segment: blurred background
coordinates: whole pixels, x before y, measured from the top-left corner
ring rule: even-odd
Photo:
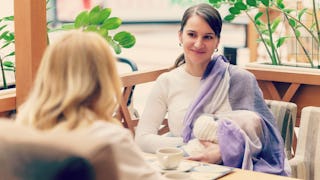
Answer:
[[[180,20],[186,8],[193,4],[206,1],[202,0],[184,0],[183,2],[178,0],[49,0],[47,7],[47,18],[51,29],[59,28],[63,24],[73,22],[76,16],[81,12],[85,10],[89,10],[96,5],[103,7],[107,7],[112,9],[111,16],[120,17],[124,23],[120,26],[120,30],[128,31],[134,35],[136,39],[136,44],[131,49],[122,49],[122,53],[116,56],[126,58],[136,63],[139,70],[146,70],[156,68],[172,66],[176,58],[182,51],[178,44],[178,32],[180,25]],[[231,60],[239,65],[249,62],[249,51],[247,47],[247,19],[239,17],[234,23],[224,23],[221,36],[221,41],[218,53],[225,54]],[[143,108],[145,99],[151,86],[147,84],[136,88],[136,92],[143,91],[143,93],[135,93],[135,99],[139,100],[136,106],[139,110]],[[9,16],[13,15],[13,0],[0,0],[0,17]],[[118,63],[119,74],[131,72],[131,68],[126,64]],[[61,35],[64,31],[55,31],[48,34],[51,43]],[[9,78],[9,83],[15,83],[14,72],[5,72]],[[223,7],[219,10],[223,17],[226,11]]]

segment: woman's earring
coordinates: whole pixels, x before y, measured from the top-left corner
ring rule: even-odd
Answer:
[[[179,43],[179,46],[182,47],[182,43]]]
[[[218,52],[218,48],[217,48],[213,50],[215,51],[213,52]]]

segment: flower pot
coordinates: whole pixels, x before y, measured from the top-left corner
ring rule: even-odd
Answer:
[[[9,88],[11,89],[6,89],[0,90],[0,116],[7,116],[8,112],[9,112],[16,109],[16,88]]]

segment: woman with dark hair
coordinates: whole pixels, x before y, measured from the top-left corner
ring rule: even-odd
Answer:
[[[215,55],[220,41],[220,35],[222,27],[222,20],[218,11],[209,4],[202,3],[191,7],[186,10],[181,21],[181,27],[178,33],[180,44],[184,53],[178,57],[172,70],[159,76],[152,90],[138,125],[135,138],[142,150],[148,152],[155,152],[158,148],[166,146],[177,147],[184,146],[192,140],[198,138],[200,143],[203,147],[203,152],[193,155],[189,159],[222,164],[228,166],[282,175],[288,175],[285,166],[284,146],[279,132],[276,127],[274,118],[264,101],[261,91],[254,76],[247,71],[229,64],[224,56]],[[212,141],[195,136],[194,127],[197,120],[207,114],[212,115],[201,120],[203,127],[209,126],[214,121],[213,127],[215,132],[212,136],[219,141]],[[159,127],[166,116],[170,131],[166,136],[156,135]],[[229,112],[233,114],[232,118],[218,115]],[[241,112],[238,117],[237,112]]]

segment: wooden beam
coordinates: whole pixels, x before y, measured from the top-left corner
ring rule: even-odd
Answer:
[[[25,99],[29,93],[33,82],[44,51],[47,45],[46,13],[46,0],[19,0],[14,2],[14,11],[15,33],[16,70],[16,105],[19,106]]]
[[[257,59],[258,55],[257,51],[258,45],[257,41],[258,35],[255,29],[255,28],[254,24],[250,21],[247,26],[247,34],[246,32],[247,38],[247,44],[248,48],[250,51],[250,62],[255,62]]]

